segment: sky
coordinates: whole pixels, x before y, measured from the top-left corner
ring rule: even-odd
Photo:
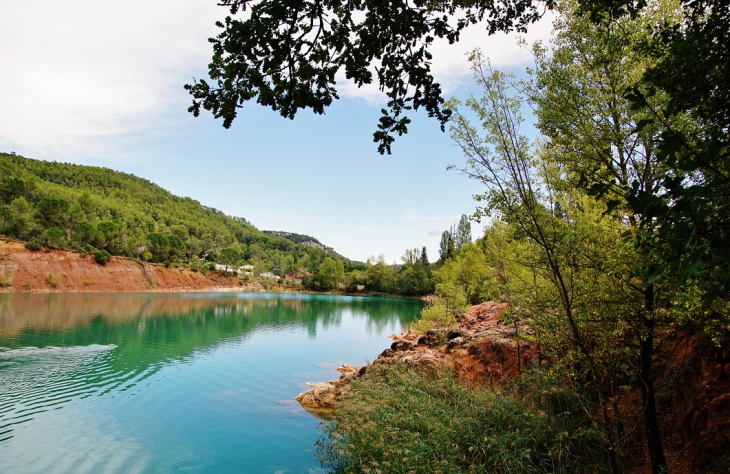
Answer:
[[[484,191],[482,185],[446,167],[465,163],[461,151],[426,113],[412,114],[408,135],[396,139],[391,156],[380,156],[372,139],[385,100],[375,86],[360,89],[341,80],[340,99],[321,116],[302,110],[292,121],[254,103],[246,104],[228,131],[205,110],[197,119],[186,111],[192,101],[182,86],[196,78],[205,78],[212,50],[207,40],[218,32],[214,24],[228,13],[213,0],[171,0],[107,2],[96,0],[37,0],[33,2],[2,2],[0,17],[0,150],[36,159],[106,167],[143,177],[179,196],[187,196],[230,215],[244,217],[260,230],[279,230],[311,235],[350,259],[363,261],[383,253],[388,262],[399,261],[406,249],[427,247],[430,260],[437,260],[441,233],[476,208],[472,196]],[[482,28],[468,28],[457,45],[435,44],[432,70],[447,96],[465,99],[475,91],[466,54],[478,46],[497,69],[519,72],[531,63],[530,52],[517,44],[517,34],[488,36]],[[527,42],[550,39],[550,19],[544,19],[528,31]],[[474,239],[482,232],[480,223],[471,223]]]

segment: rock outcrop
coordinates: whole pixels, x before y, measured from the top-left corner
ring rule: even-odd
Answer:
[[[0,240],[0,292],[24,292],[39,293],[62,292],[68,293],[81,292],[115,292],[186,291],[251,292],[262,291],[263,287],[257,281],[244,282],[229,274],[212,271],[207,274],[181,268],[166,267],[160,264],[144,263],[135,259],[120,257],[111,257],[105,267],[96,263],[92,255],[83,255],[75,252],[63,250],[52,250],[30,251],[20,242]]]
[[[531,333],[530,327],[521,322],[504,325],[498,314],[508,305],[501,303],[488,302],[472,307],[457,327],[442,331],[432,330],[423,336],[409,330],[399,335],[392,335],[393,343],[374,360],[372,364],[403,364],[422,370],[449,368],[455,370],[458,376],[466,380],[494,380],[504,376],[513,376],[518,374],[522,366],[536,362],[536,351],[517,336]],[[317,384],[310,390],[302,393],[295,398],[309,411],[333,410],[340,398],[350,390],[352,381],[366,372],[368,367],[351,367],[346,364],[339,369],[343,374],[339,380]],[[439,341],[449,341],[444,345],[439,346]]]

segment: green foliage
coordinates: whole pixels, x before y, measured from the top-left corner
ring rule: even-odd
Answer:
[[[439,330],[442,329],[449,329],[455,326],[457,321],[456,312],[453,307],[449,307],[444,300],[437,299],[422,310],[419,318],[413,324],[413,329],[420,334],[424,334],[433,329]]]
[[[38,240],[34,239],[29,241],[25,243],[25,248],[32,251],[38,251],[42,249],[43,247],[42,243]]]
[[[258,260],[264,271],[289,268],[312,272],[326,255],[336,259],[344,259],[329,248],[318,249],[288,239],[285,233],[264,234],[242,218],[231,217],[188,198],[176,197],[144,179],[102,168],[37,161],[10,154],[0,154],[0,233],[26,241],[37,240],[42,244],[60,248],[66,245],[74,249],[93,248],[103,249],[113,255],[146,258],[162,263],[176,262],[182,263],[204,258],[215,261],[221,249],[233,246],[243,254],[241,258]],[[308,258],[314,251],[323,255],[314,259]],[[59,238],[59,234],[50,228],[61,230],[65,243]],[[295,240],[306,236],[290,235]]]
[[[329,290],[336,289],[344,276],[344,267],[342,261],[336,260],[330,257],[326,257],[322,263],[317,268],[313,276],[315,285],[319,285],[320,288],[324,290]]]
[[[592,21],[575,13],[576,2],[566,1],[557,5],[559,13],[550,52],[540,44],[534,46],[535,64],[530,80],[521,82],[490,67],[477,51],[472,57],[475,77],[484,92],[483,97],[451,102],[454,118],[452,136],[465,152],[466,164],[462,171],[485,184],[486,192],[478,197],[477,217],[491,216],[493,224],[479,245],[486,255],[481,296],[499,294],[513,303],[507,319],[526,318],[542,355],[573,384],[584,387],[600,409],[591,414],[615,457],[626,451],[626,423],[642,423],[654,473],[666,467],[655,386],[674,383],[664,376],[681,333],[706,332],[720,345],[728,338],[728,280],[724,262],[727,254],[726,238],[727,190],[720,177],[725,166],[711,160],[699,165],[682,158],[675,147],[667,145],[667,136],[710,137],[710,142],[690,141],[682,146],[714,147],[711,130],[690,114],[667,113],[667,95],[655,91],[644,96],[639,107],[636,98],[651,87],[643,81],[654,60],[640,47],[657,21],[673,22],[681,12],[674,3],[661,2],[635,16]],[[519,130],[525,101],[533,105],[541,135],[534,146]],[[626,415],[614,409],[629,390],[641,391],[643,411]],[[456,257],[434,273],[437,282],[456,283]],[[712,258],[703,257],[713,246],[718,250]],[[472,115],[482,127],[472,126]],[[713,268],[705,268],[703,262],[713,262]]]
[[[49,227],[44,233],[46,246],[53,249],[63,249],[66,245],[66,241],[65,234],[62,230],[57,227]]]
[[[241,254],[239,250],[233,247],[228,247],[219,251],[219,256],[218,261],[222,264],[228,266],[235,266],[241,258]]]
[[[470,304],[477,304],[481,301],[483,285],[487,275],[488,269],[486,256],[483,251],[473,244],[469,243],[462,248],[453,258],[445,261],[441,267],[433,272],[433,276],[436,286],[436,293],[443,297],[456,298]]]
[[[223,126],[229,128],[239,109],[249,99],[277,111],[284,117],[293,118],[299,109],[310,109],[320,115],[338,96],[335,74],[339,69],[358,86],[373,83],[373,66],[378,68],[377,80],[381,90],[386,91],[389,101],[374,135],[380,153],[390,152],[394,136],[404,134],[411,119],[403,115],[407,110],[423,108],[443,126],[449,118],[449,110],[442,107],[441,88],[430,73],[431,47],[436,37],[458,42],[460,30],[479,21],[486,21],[490,33],[521,29],[541,16],[537,3],[512,0],[493,2],[433,2],[428,5],[378,0],[358,1],[309,0],[292,4],[269,0],[252,4],[245,0],[228,0],[222,4],[229,8],[231,15],[219,24],[223,31],[213,40],[213,60],[208,67],[212,85],[203,79],[184,86],[194,98],[189,111],[198,116],[202,107],[223,120]]]
[[[49,273],[47,276],[46,281],[49,286],[53,289],[59,288],[57,287],[60,286],[62,279],[62,274],[60,273]]]
[[[608,467],[602,461],[606,456],[601,434],[583,414],[585,400],[580,400],[557,379],[550,383],[539,377],[523,381],[522,390],[511,386],[468,387],[459,382],[450,372],[421,372],[401,366],[370,366],[366,375],[356,380],[351,391],[336,409],[336,420],[325,424],[322,438],[318,444],[318,456],[323,463],[337,472],[377,472],[400,473],[423,472],[462,473],[544,473],[608,472]]]
[[[95,262],[103,266],[105,266],[108,262],[110,258],[110,253],[105,250],[97,250],[94,254],[94,258]]]
[[[200,261],[215,262],[231,267],[245,263],[253,265],[255,276],[268,272],[302,281],[306,288],[325,291],[340,290],[358,291],[359,285],[371,292],[390,294],[423,295],[434,291],[430,265],[424,251],[412,252],[413,257],[400,268],[374,258],[366,265],[346,259],[311,236],[284,232],[260,232],[244,219],[227,216],[187,198],[178,198],[143,179],[101,168],[38,161],[7,154],[0,155],[0,233],[29,242],[29,248],[67,248],[85,253],[103,250],[113,255],[137,258],[164,264],[197,268]]]

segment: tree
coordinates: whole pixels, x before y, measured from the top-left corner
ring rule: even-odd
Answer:
[[[15,236],[21,239],[25,239],[29,237],[35,227],[35,223],[31,214],[31,207],[24,197],[20,196],[11,201],[10,207],[13,217],[12,231]]]
[[[186,248],[186,255],[189,261],[196,259],[199,255],[201,251],[201,243],[198,239],[193,236],[186,240],[185,244]]]
[[[50,227],[44,232],[46,246],[50,248],[61,249],[66,246],[66,241],[65,234],[62,230],[57,227]]]
[[[163,235],[156,232],[154,232],[147,235],[148,244],[147,247],[148,251],[152,254],[153,259],[155,262],[159,262],[167,258],[169,250],[169,243],[167,238]]]
[[[451,230],[447,230],[442,233],[439,250],[440,254],[440,261],[443,262],[453,257],[455,250],[454,239]]]
[[[481,295],[483,284],[487,276],[488,268],[486,264],[486,257],[475,245],[470,244],[462,248],[454,258],[446,261],[438,270],[434,270],[433,277],[436,284],[437,295],[439,292],[439,288],[452,287],[460,287],[466,304],[479,304]]]
[[[226,266],[226,272],[229,266],[235,266],[241,258],[241,254],[239,250],[233,247],[228,247],[220,250],[218,259],[220,263]]]
[[[460,249],[471,242],[472,237],[471,232],[471,226],[470,221],[467,215],[462,215],[455,231],[453,234],[454,245],[456,250]]]
[[[73,239],[79,242],[90,244],[95,240],[97,232],[96,228],[87,221],[78,222],[74,227]]]
[[[170,233],[180,238],[181,240],[186,241],[189,237],[189,233],[188,229],[185,225],[179,224],[178,225],[174,225],[169,228]]]
[[[212,112],[228,129],[244,102],[251,100],[277,111],[284,117],[293,119],[299,109],[309,109],[320,115],[338,97],[336,75],[340,70],[359,87],[376,81],[389,98],[388,109],[384,109],[374,137],[380,153],[390,153],[394,136],[406,133],[410,121],[404,113],[422,108],[439,121],[443,130],[450,114],[443,106],[440,86],[430,73],[431,49],[435,38],[445,38],[451,43],[458,41],[461,30],[484,20],[489,35],[499,31],[523,31],[543,13],[542,3],[525,0],[472,1],[456,0],[442,2],[394,0],[266,0],[258,2],[247,0],[225,0],[220,4],[229,8],[230,15],[216,25],[223,30],[212,42],[214,55],[208,69],[212,85],[204,80],[197,80],[185,86],[194,99],[189,111],[199,116],[201,107]]]
[[[314,273],[314,280],[324,290],[331,290],[336,288],[338,284],[344,276],[344,267],[341,260],[336,260],[331,257],[326,257],[322,263],[317,268]]]
[[[538,125],[545,137],[547,153],[570,175],[578,179],[572,181],[602,199],[607,206],[607,213],[619,209],[629,225],[629,243],[635,256],[634,264],[626,266],[626,283],[643,300],[633,322],[638,330],[637,374],[641,381],[645,429],[654,473],[666,466],[655,400],[657,329],[662,317],[657,312],[660,290],[657,279],[669,270],[668,262],[674,261],[676,271],[681,262],[666,247],[685,247],[692,243],[693,228],[702,227],[703,208],[718,208],[714,203],[708,206],[707,199],[718,199],[717,195],[697,196],[690,207],[697,225],[679,225],[669,208],[685,207],[680,195],[672,193],[673,183],[682,182],[689,176],[665,159],[661,143],[667,133],[690,133],[698,124],[682,114],[662,115],[656,121],[651,112],[664,110],[667,99],[664,93],[645,98],[644,107],[637,109],[626,97],[646,87],[641,81],[654,62],[643,54],[637,54],[647,28],[661,20],[674,24],[679,12],[673,5],[659,2],[652,10],[644,10],[635,18],[621,18],[617,21],[603,18],[590,22],[569,10],[575,7],[568,2],[558,23],[553,53],[549,59],[540,47],[536,52],[536,84],[532,97],[537,107]],[[697,274],[697,268],[690,265],[678,279],[682,281]],[[703,182],[703,176],[695,174],[694,179]],[[701,264],[701,258],[694,257],[694,264]]]
[[[123,235],[123,231],[124,223],[118,220],[106,220],[98,223],[96,228],[97,246],[107,250],[111,253],[118,254],[123,247],[123,241],[125,238]]]
[[[186,251],[186,247],[184,242],[179,236],[174,234],[169,235],[165,236],[168,242],[168,249],[169,255],[171,259],[176,260],[181,259],[185,255]]]
[[[12,212],[9,206],[5,205],[0,206],[0,218],[2,219],[0,227],[0,231],[4,231],[9,224],[12,220]]]
[[[565,2],[552,58],[543,63],[539,53],[535,89],[522,85],[517,89],[533,93],[541,128],[548,139],[534,156],[526,138],[519,133],[520,109],[525,98],[509,91],[510,79],[486,65],[479,54],[473,56],[475,75],[485,91],[483,99],[470,98],[466,103],[486,129],[484,139],[460,111],[461,104],[454,100],[455,122],[451,133],[468,158],[463,172],[485,184],[488,191],[477,199],[486,205],[477,211],[477,216],[499,216],[510,226],[513,237],[528,244],[520,258],[533,274],[533,281],[524,281],[527,290],[519,301],[527,310],[544,352],[555,351],[556,359],[580,365],[586,377],[569,368],[570,379],[590,385],[597,400],[612,467],[617,470],[617,449],[624,438],[620,416],[607,411],[620,395],[618,388],[629,382],[615,374],[630,370],[642,389],[644,427],[655,473],[666,467],[657,417],[654,384],[656,354],[666,341],[656,341],[657,326],[664,323],[664,313],[657,312],[658,292],[649,278],[652,258],[641,243],[645,236],[623,202],[614,202],[601,220],[596,204],[575,188],[577,167],[591,168],[593,172],[611,174],[613,181],[631,186],[640,175],[649,187],[657,172],[651,162],[654,151],[649,137],[631,125],[639,120],[621,95],[622,86],[643,62],[632,55],[631,38],[643,31],[643,17],[605,25],[592,25],[572,12],[574,5]],[[661,332],[669,337],[673,331],[666,325]],[[567,354],[563,347],[573,347]]]
[[[421,248],[421,253],[419,259],[424,268],[427,269],[431,266],[430,265],[427,254],[427,250],[425,246]]]
[[[45,226],[50,226],[65,227],[65,220],[68,213],[69,206],[69,202],[63,199],[44,198],[36,204],[36,212],[41,223]]]

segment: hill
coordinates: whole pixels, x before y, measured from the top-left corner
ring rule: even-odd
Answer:
[[[285,238],[294,242],[308,247],[317,248],[325,251],[327,254],[339,259],[353,267],[365,266],[364,262],[350,260],[337,252],[332,248],[325,245],[315,238],[307,235],[281,231],[274,231],[264,230],[263,232],[268,235]]]
[[[143,178],[105,168],[35,160],[12,154],[0,153],[0,234],[26,242],[29,249],[69,249],[87,253],[98,253],[102,262],[105,255],[127,256],[153,262],[199,267],[201,260],[232,265],[248,263],[254,266],[257,273],[269,271],[282,275],[306,272],[320,264],[328,256],[346,263],[352,263],[314,238],[286,232],[262,232],[244,218],[230,216],[190,198],[176,196]]]

